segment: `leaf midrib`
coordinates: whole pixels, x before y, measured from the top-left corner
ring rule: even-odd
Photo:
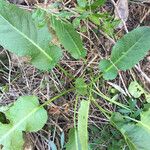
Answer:
[[[29,36],[27,36],[22,32],[19,30],[14,26],[6,19],[5,20],[5,16],[4,18],[0,13],[0,15],[4,21],[6,21],[16,32],[17,30],[17,34],[18,33],[30,42],[41,52],[51,61],[53,60],[52,57],[51,57],[40,47],[32,40],[29,38],[27,37]]]
[[[20,121],[15,125],[5,134],[0,138],[0,144],[1,142],[2,141],[6,138],[14,131],[26,120],[34,113],[40,109],[42,107],[40,106],[38,107],[37,107],[30,112],[27,114],[29,115],[27,115]]]
[[[122,133],[127,143],[129,145],[128,143],[130,143],[126,140],[127,138],[135,149],[137,148],[133,141],[126,135],[123,133]]]
[[[63,92],[59,95],[47,101],[41,105],[37,107],[30,112],[27,114],[29,115],[27,115],[20,121],[14,126],[16,127],[13,126],[6,134],[1,137],[3,138],[0,138],[0,144],[3,139],[4,139],[16,129],[27,119],[33,114],[37,111],[42,108],[46,105],[49,104],[56,99],[71,91],[73,90],[71,88],[70,90]]]
[[[138,124],[142,126],[140,127],[143,127],[147,129],[150,134],[150,127],[145,124],[142,123],[142,121],[139,121],[137,120],[138,123],[134,125],[137,126],[138,126]],[[128,135],[125,134],[121,132],[124,136],[125,137],[132,143],[132,147],[133,145],[136,150],[137,147],[135,143],[134,145],[134,141],[133,143],[132,138],[129,138]],[[128,142],[127,141],[127,143],[128,143]]]
[[[129,145],[127,140],[128,138],[130,142],[131,141],[132,146],[136,149],[136,145],[132,142],[128,136],[125,136],[127,135],[123,132],[122,131],[114,121],[112,121],[115,126],[122,134],[127,144]]]
[[[108,69],[107,68],[105,72],[107,72],[114,66],[117,68],[116,64],[120,61],[125,57],[126,57],[126,56],[138,42],[146,35],[143,34],[137,41],[136,43],[129,48],[129,50],[124,53],[125,54],[121,56],[118,60],[114,62],[113,61],[110,63],[112,64]],[[113,62],[113,65],[112,63]]]

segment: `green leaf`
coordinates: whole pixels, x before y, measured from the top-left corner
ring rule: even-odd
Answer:
[[[100,61],[99,67],[100,69],[103,73],[103,77],[107,80],[111,79],[109,80],[111,80],[116,78],[117,74],[117,69],[113,66],[115,65],[112,65],[110,61],[105,59],[104,59]]]
[[[103,72],[103,77],[107,80],[115,79],[115,78],[117,75],[118,70],[122,70],[124,71],[131,68],[141,60],[143,59],[143,58],[147,53],[150,49],[150,27],[140,27],[132,31],[127,34],[116,43],[112,50],[112,52],[110,60],[102,60],[99,65],[100,70]]]
[[[100,21],[99,17],[94,14],[90,14],[88,18],[89,18],[89,20],[93,22],[95,24],[99,26],[100,25]]]
[[[86,7],[88,1],[86,0],[77,0],[77,2],[79,6],[84,8],[85,7]]]
[[[137,81],[132,81],[134,82],[131,82],[128,89],[131,95],[135,98],[139,98],[142,94],[145,95],[145,98],[148,103],[150,103],[150,93],[146,91],[142,88],[143,87],[139,85]]]
[[[134,81],[130,83],[128,90],[131,95],[135,98],[139,98],[143,93],[144,95],[144,91],[142,87],[135,81]]]
[[[86,50],[83,48],[83,44],[81,40],[80,35],[78,34],[70,23],[66,23],[63,21],[59,20],[59,19],[54,17],[53,15],[51,18],[51,24],[54,29],[59,40],[63,46],[72,56],[73,57],[76,59],[84,58],[86,54]]]
[[[46,110],[43,107],[39,106],[39,102],[37,97],[33,96],[21,96],[15,103],[14,101],[14,105],[10,107],[8,111],[5,112],[6,117],[9,121],[9,124],[4,124],[0,123],[0,145],[1,143],[4,147],[3,150],[21,150],[23,146],[24,143],[23,138],[23,131],[30,132],[35,132],[39,130],[43,127],[46,122],[48,118]]]
[[[69,139],[66,145],[66,150],[81,150],[78,137],[77,130],[75,128],[71,128],[69,132]]]
[[[5,0],[0,0],[0,45],[7,49],[11,52],[15,53],[20,56],[28,56],[32,64],[39,69],[44,70],[49,70],[53,68],[59,60],[61,57],[61,51],[58,47],[54,46],[50,46],[49,43],[51,39],[51,37],[46,26],[42,27],[43,28],[38,28],[34,22],[31,13],[30,13],[4,1]]]
[[[106,1],[107,0],[95,0],[90,6],[86,6],[86,9],[92,9],[93,10],[97,9],[97,8],[102,6],[102,4],[103,6]]]
[[[118,114],[116,117],[116,113],[113,117],[112,115],[111,121],[114,126],[121,132],[127,143],[130,149],[131,150],[149,150],[150,144],[150,113],[150,109],[147,111],[142,113],[141,116],[141,120],[136,123],[128,123],[124,121],[126,120],[121,119],[117,119],[121,117],[118,117]]]
[[[145,97],[147,102],[150,103],[150,93],[145,93]]]
[[[81,105],[78,112],[78,133],[81,146],[81,149],[84,150],[88,150],[88,117],[89,109],[90,101],[88,101],[82,100],[81,103]]]
[[[78,28],[80,26],[81,18],[77,17],[73,20],[72,24],[73,23],[74,28]]]
[[[77,78],[75,82],[75,85],[76,91],[78,94],[85,95],[87,94],[87,84],[85,82],[83,78]]]

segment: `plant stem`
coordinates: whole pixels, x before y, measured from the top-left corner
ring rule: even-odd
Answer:
[[[65,74],[65,76],[72,80],[76,79],[75,78],[72,74],[67,71],[62,67],[59,65],[56,66]]]
[[[111,103],[123,108],[124,109],[131,111],[130,110],[130,109],[124,105],[116,101],[111,99],[102,93],[100,93],[92,89],[93,92],[106,100]]]
[[[49,104],[57,99],[70,92],[74,90],[74,88],[70,88],[72,89],[67,90],[56,96],[48,100],[44,103],[41,105],[39,106],[42,107],[43,107]]]
[[[107,115],[107,113],[111,115],[112,113],[112,112],[104,109],[97,103],[95,99],[91,99],[91,100],[98,109],[105,115],[107,119],[110,119],[110,116]]]

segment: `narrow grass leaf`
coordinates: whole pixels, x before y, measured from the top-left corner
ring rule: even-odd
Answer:
[[[65,141],[65,135],[63,131],[61,134],[60,141],[62,150],[63,149]]]
[[[57,150],[57,148],[54,142],[53,141],[49,141],[48,146],[49,144],[49,149],[52,150]]]

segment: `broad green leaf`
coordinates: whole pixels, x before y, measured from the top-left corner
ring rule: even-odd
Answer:
[[[126,120],[123,120],[123,116],[120,120],[117,114],[117,117],[116,114],[113,116],[112,115],[111,121],[114,126],[121,132],[125,139],[130,149],[131,150],[149,150],[150,146],[150,114],[150,109],[147,111],[142,113],[141,116],[141,120],[136,123],[129,123],[124,121]]]
[[[100,69],[103,73],[103,77],[107,80],[115,79],[118,73],[118,70],[122,70],[124,71],[131,68],[141,60],[143,59],[143,58],[147,53],[150,49],[150,27],[140,27],[132,31],[127,34],[116,43],[112,50],[112,54],[111,55],[110,60],[102,60],[99,65]]]
[[[78,112],[78,133],[81,146],[81,149],[84,150],[88,150],[88,119],[89,107],[90,101],[88,101],[82,100],[81,103],[81,105]]]
[[[84,8],[85,7],[86,7],[88,0],[77,0],[79,6]]]
[[[68,135],[69,139],[66,145],[66,150],[81,150],[79,141],[78,136],[77,130],[75,128],[71,128],[73,129],[70,129],[69,133],[69,137]]]
[[[2,144],[4,146],[2,150],[19,150],[23,149],[23,145],[24,143],[22,131],[14,131],[8,134],[10,135],[5,138],[6,139],[1,140],[1,137],[5,135],[5,133],[9,132],[10,130],[11,132],[12,127],[11,125],[3,124],[0,123],[0,144]]]
[[[75,59],[79,59],[85,57],[86,53],[85,48],[84,50],[83,44],[81,40],[80,35],[78,34],[70,23],[66,23],[53,16],[51,18],[51,24],[56,33],[56,36],[57,34],[59,40],[63,46]]]
[[[87,85],[84,80],[83,78],[77,78],[75,82],[75,86],[76,90],[77,93],[83,95],[87,94]]]
[[[46,110],[42,107],[40,107],[39,102],[37,97],[33,96],[22,96],[15,102],[14,103],[5,113],[6,117],[9,121],[9,124],[4,124],[0,123],[0,144],[4,145],[3,150],[21,150],[23,146],[24,141],[23,140],[23,131],[28,132],[34,132],[39,130],[43,127],[46,122],[48,118]]]
[[[49,43],[51,39],[51,37],[46,26],[39,28],[37,26],[34,22],[30,13],[4,1],[5,0],[0,0],[0,45],[7,49],[11,52],[15,53],[20,56],[25,56],[29,57],[30,60],[33,65],[39,69],[44,70],[49,70],[53,68],[59,60],[61,56],[61,51],[58,47],[54,46],[50,46]]]

